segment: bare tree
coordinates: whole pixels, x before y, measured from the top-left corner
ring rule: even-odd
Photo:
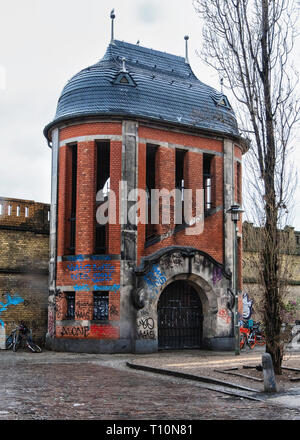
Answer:
[[[224,85],[231,90],[237,106],[240,129],[251,141],[251,147],[247,161],[252,170],[251,191],[248,191],[255,203],[250,206],[263,229],[261,236],[260,254],[264,311],[264,323],[267,342],[266,351],[272,355],[275,372],[280,375],[283,355],[283,345],[281,335],[282,321],[281,316],[283,287],[281,272],[282,241],[280,237],[279,228],[284,226],[291,196],[291,169],[288,162],[293,130],[299,119],[299,101],[295,96],[297,77],[291,57],[296,35],[295,3],[291,0],[194,0],[194,7],[203,19],[203,48],[202,55],[205,61],[216,69],[224,80]]]

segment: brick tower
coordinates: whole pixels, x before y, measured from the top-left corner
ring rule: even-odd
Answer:
[[[67,83],[59,99],[55,119],[45,127],[44,133],[52,150],[52,192],[50,230],[50,277],[47,345],[56,350],[87,352],[152,352],[161,349],[199,348],[228,349],[233,347],[233,303],[230,291],[233,266],[233,223],[226,212],[233,203],[241,203],[241,163],[246,147],[239,134],[234,114],[226,96],[199,81],[191,70],[188,59],[112,39],[103,58],[98,63],[81,71]],[[192,190],[191,213],[196,213],[196,192],[199,188],[202,192],[202,221],[190,222],[175,214],[175,208],[186,205],[185,195]],[[158,220],[154,223],[152,211],[153,190],[171,192],[176,189],[180,197],[158,198]],[[104,206],[111,208],[107,224],[98,220],[105,212]],[[169,221],[162,220],[166,211],[169,215]],[[237,256],[241,263],[241,245]],[[141,211],[148,222],[141,221]],[[239,222],[239,241],[242,227]]]

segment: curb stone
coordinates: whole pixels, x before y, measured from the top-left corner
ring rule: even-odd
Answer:
[[[190,374],[169,370],[141,365],[135,364],[128,362],[125,363],[129,368],[146,371],[154,373],[173,376],[186,379],[193,380],[201,382],[208,383],[234,389],[239,390],[245,391],[258,394],[259,390],[251,388],[246,387],[228,382],[215,379],[204,376],[198,376]],[[255,398],[255,400],[261,400],[256,398]]]

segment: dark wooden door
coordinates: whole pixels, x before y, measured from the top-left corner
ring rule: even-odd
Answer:
[[[194,288],[185,281],[176,281],[167,286],[161,295],[158,304],[158,349],[177,349],[200,348],[202,340],[202,323],[203,319],[202,310],[202,305],[199,297]]]

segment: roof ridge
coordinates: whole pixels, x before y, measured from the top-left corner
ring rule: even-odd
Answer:
[[[173,58],[185,63],[185,58],[182,56],[173,54],[166,52],[160,51],[156,49],[145,47],[147,46],[142,46],[127,42],[119,40],[114,40],[115,46],[119,44],[125,46],[127,46],[135,49],[141,52],[150,52],[157,55],[157,56],[161,56],[165,58]],[[109,46],[114,46],[111,42]]]

